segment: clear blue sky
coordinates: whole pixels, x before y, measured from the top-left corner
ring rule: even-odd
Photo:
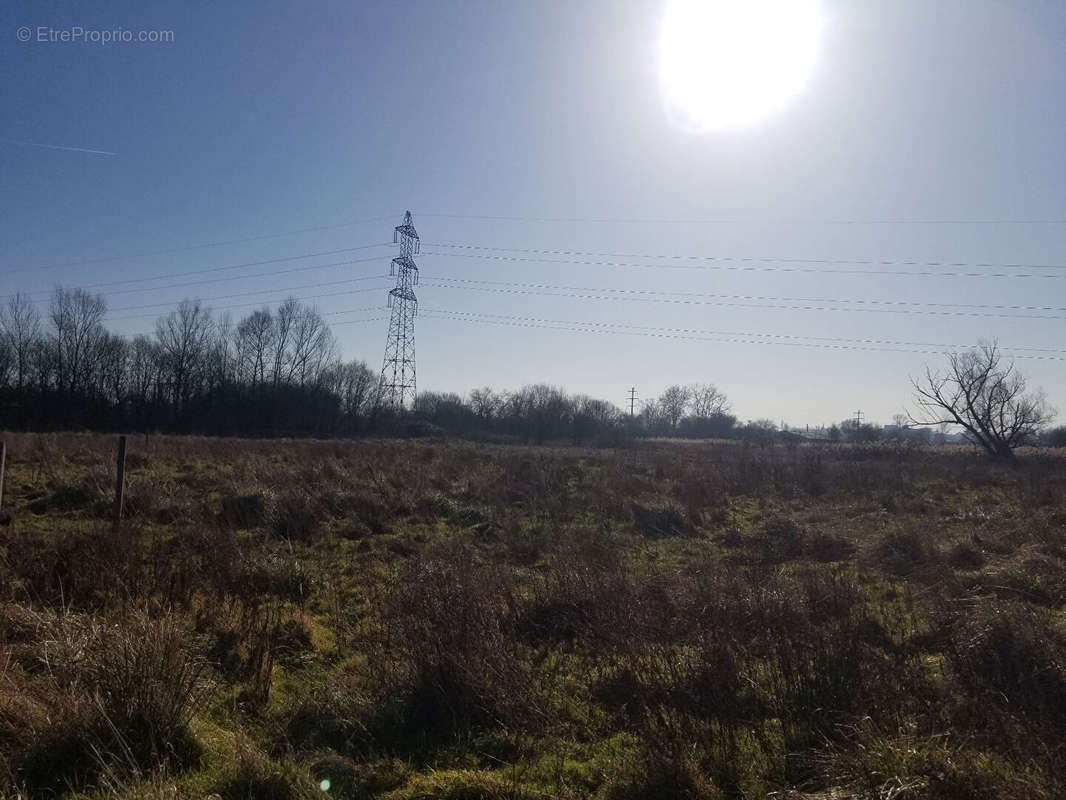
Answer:
[[[664,3],[597,0],[566,2],[263,2],[187,3],[5,2],[0,9],[0,293],[112,282],[387,242],[404,209],[411,208],[428,252],[446,252],[430,242],[610,253],[1066,265],[1066,224],[823,224],[829,220],[1066,220],[1066,6],[1045,0],[823,1],[825,25],[814,75],[784,109],[750,128],[696,135],[677,129],[662,111],[656,47]],[[777,297],[1066,307],[1066,269],[1060,278],[952,278],[615,267],[484,260],[425,254],[421,306],[501,315],[747,333],[959,344],[997,336],[1003,345],[1066,349],[1066,312],[1039,312],[1053,319],[816,311],[602,300],[451,289],[429,284],[440,277],[594,287]],[[837,420],[862,407],[869,418],[887,422],[909,399],[908,377],[939,356],[588,334],[433,319],[426,315],[417,329],[419,388],[460,391],[486,384],[505,389],[541,380],[622,403],[631,384],[645,397],[674,382],[711,381],[728,393],[739,415],[814,424]],[[322,312],[383,306],[385,279],[284,293],[289,288],[385,272],[391,250],[382,248],[205,274],[217,283],[166,289],[194,278],[167,278],[105,290],[117,332],[150,331],[158,308],[120,309],[199,296],[213,307],[312,294]],[[174,31],[170,43],[18,42],[19,27]],[[344,354],[380,366],[386,322],[335,326]],[[1031,360],[1018,364],[1066,412],[1066,362]],[[732,220],[698,224],[453,219],[435,214],[570,218]],[[383,217],[387,219],[275,238],[146,256],[141,253]],[[270,276],[263,272],[373,257],[373,261]],[[380,316],[376,311],[328,316],[331,322]],[[112,256],[123,258],[51,269],[41,267]],[[33,146],[39,144],[104,151],[113,155]]]

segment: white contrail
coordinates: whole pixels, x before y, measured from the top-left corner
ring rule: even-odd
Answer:
[[[0,142],[18,145],[65,151],[90,153],[111,156],[118,156],[116,152],[77,147],[55,145],[2,138]]]

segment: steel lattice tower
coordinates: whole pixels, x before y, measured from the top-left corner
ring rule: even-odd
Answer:
[[[379,403],[399,409],[404,408],[409,400],[413,403],[416,391],[414,320],[417,313],[417,299],[412,287],[418,283],[419,270],[412,257],[419,252],[419,236],[413,225],[411,213],[407,211],[404,216],[403,223],[394,229],[394,242],[400,241],[400,254],[392,260],[389,275],[396,275],[396,285],[389,293],[390,322],[379,386]]]

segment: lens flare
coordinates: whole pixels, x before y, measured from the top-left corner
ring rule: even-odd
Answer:
[[[759,121],[782,107],[807,84],[815,65],[823,21],[817,0],[671,0],[663,17],[659,45],[661,87],[668,116],[681,127],[694,133],[742,127]]]

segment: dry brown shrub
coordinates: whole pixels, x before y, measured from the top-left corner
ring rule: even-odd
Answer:
[[[407,704],[400,712],[399,727],[430,732],[448,732],[468,726],[507,726],[526,720],[537,712],[531,705],[529,669],[519,655],[514,629],[516,601],[507,576],[502,570],[477,564],[468,551],[459,546],[440,549],[413,562],[386,602],[383,621],[386,650],[399,660],[401,685],[407,686]]]
[[[52,791],[67,786],[88,786],[105,774],[138,774],[162,764],[187,765],[197,757],[199,748],[189,731],[189,722],[201,706],[206,692],[206,662],[188,646],[188,629],[175,617],[152,618],[144,614],[99,618],[67,612],[38,614],[33,639],[22,652],[27,677],[18,684],[24,695],[23,708],[47,708],[47,714],[21,717],[20,739],[11,761],[15,779],[35,793]]]

